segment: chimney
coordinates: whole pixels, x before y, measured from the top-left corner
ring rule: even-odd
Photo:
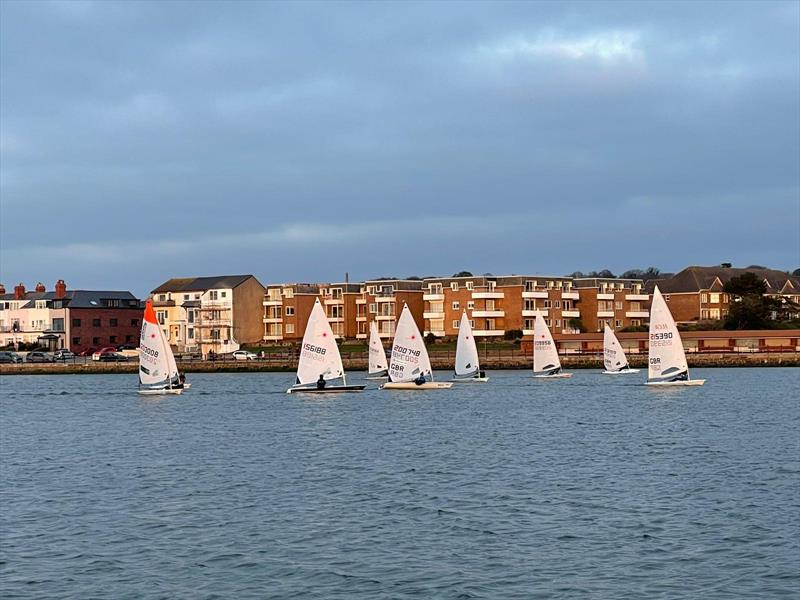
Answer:
[[[14,292],[15,299],[20,300],[24,299],[25,293],[25,288],[24,284],[21,282],[16,287],[15,285]]]
[[[59,279],[55,285],[55,298],[60,299],[65,298],[66,294],[67,287],[63,279]]]
[[[40,281],[36,286],[35,291],[38,293],[42,293],[46,292],[46,288],[44,284]]]
[[[4,295],[6,292],[5,286],[1,283],[0,284],[0,295]]]

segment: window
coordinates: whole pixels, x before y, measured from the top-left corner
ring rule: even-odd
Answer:
[[[222,291],[220,294],[221,298],[226,298],[226,291]]]
[[[184,294],[183,296],[183,300],[186,301],[188,301],[190,298],[189,294]]]
[[[95,327],[100,327],[101,325],[101,319],[97,318],[94,318],[92,321],[92,326]]]
[[[126,335],[125,339],[126,343],[134,342],[133,341],[133,335]]]
[[[618,310],[622,310],[623,306],[623,302],[621,301],[616,301],[615,304],[615,309]]]
[[[117,342],[117,336],[110,336],[110,343],[112,344],[116,344]]]
[[[555,300],[555,304],[554,306],[555,308],[559,308],[561,307],[561,303],[560,300]]]
[[[622,321],[620,320],[616,320],[615,323],[615,327],[618,328],[622,326]]]
[[[64,318],[53,318],[52,325],[52,329],[55,331],[64,331],[65,322]]]
[[[544,308],[546,309],[551,308],[551,302],[549,299],[545,299],[544,302]]]
[[[75,346],[79,346],[81,343],[81,338],[79,337],[73,337],[72,340],[72,345]]]
[[[454,301],[453,303],[452,301],[452,310],[456,311],[460,309],[459,308],[460,305],[458,301]]]
[[[639,319],[632,319],[631,321],[631,325],[635,327],[637,327],[641,326],[641,320]]]
[[[430,284],[429,285],[429,292],[432,294],[442,294],[443,292],[441,283],[432,283]]]
[[[286,316],[292,316],[295,314],[295,310],[293,306],[286,306],[285,308],[285,312]]]
[[[469,310],[473,310],[474,308],[474,301],[468,301],[467,304],[467,309]]]
[[[77,318],[73,318],[72,321],[72,326],[75,327],[81,327],[81,319]]]
[[[93,337],[92,340],[92,344],[95,346],[99,346],[100,344],[100,337]]]
[[[131,326],[138,326],[139,324],[139,323],[138,319],[131,319]]]
[[[109,325],[112,327],[117,327],[118,325],[118,319],[114,318],[111,318],[110,321]]]
[[[167,298],[166,294],[160,294],[158,297],[158,301],[163,302],[164,300],[165,302]]]
[[[157,317],[158,323],[162,325],[165,324],[166,318],[166,311],[156,311],[156,315]]]
[[[459,289],[459,284],[456,282],[451,282],[450,286],[452,291],[458,291]]]
[[[524,329],[527,330],[533,330],[534,328],[534,319],[525,319],[524,322]]]
[[[376,286],[372,285],[367,287],[367,293],[370,295],[375,296],[376,294]]]
[[[708,295],[704,293],[700,295],[700,300],[702,304],[708,303]]]
[[[429,319],[430,326],[429,324],[430,329],[428,330],[433,331],[440,332],[444,330],[444,319]]]
[[[555,321],[555,325],[556,327],[560,327],[561,325],[561,321],[560,319],[556,319]]]
[[[285,328],[287,334],[293,334],[295,329],[294,324],[288,323]]]
[[[369,312],[372,314],[377,314],[377,303],[371,303],[369,306]]]
[[[428,312],[436,313],[440,313],[444,312],[444,303],[442,302],[430,302],[429,305],[429,310]]]
[[[195,312],[194,310],[191,310],[187,311],[187,322],[190,323],[194,323],[195,321]]]
[[[218,298],[218,292],[219,291],[213,290],[209,292],[209,296],[210,300],[217,300]]]
[[[187,328],[187,339],[194,339],[194,328]]]
[[[548,318],[546,318],[544,319],[547,326],[550,327],[551,325],[551,320]]]
[[[210,332],[210,336],[212,340],[219,340],[220,338],[220,330],[218,329],[212,329]]]
[[[474,285],[472,281],[468,281],[467,283],[466,281],[466,289],[471,291],[474,289]]]
[[[459,329],[460,325],[460,320],[453,320],[452,323],[452,327],[455,329]]]
[[[663,297],[665,301],[665,302],[669,302],[670,300],[670,295],[664,295]]]
[[[529,311],[536,310],[536,301],[533,299],[525,299],[524,302],[524,310]]]
[[[716,293],[711,293],[710,296],[710,303],[719,303],[720,301],[720,294]]]
[[[470,326],[470,327],[474,329],[475,325],[475,321],[473,320],[469,320]]]

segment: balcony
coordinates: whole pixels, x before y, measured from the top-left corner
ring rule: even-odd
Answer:
[[[423,314],[423,318],[426,319],[442,319],[446,316],[444,312],[424,312]]]
[[[281,306],[283,303],[283,301],[279,299],[277,300],[270,298],[271,299],[266,299],[262,302],[263,306]]]
[[[367,316],[357,316],[356,319],[357,322],[366,322],[367,320]]]
[[[561,314],[563,318],[580,318],[580,311],[578,310],[570,310],[564,309]]]
[[[597,299],[600,300],[614,300],[614,294],[612,293],[598,293],[597,295]]]
[[[615,316],[615,312],[612,310],[610,311],[597,311],[597,314],[598,318],[612,318]]]
[[[327,318],[330,323],[340,323],[344,322],[344,317],[340,316],[341,317],[331,317],[327,317]]]
[[[366,339],[368,338],[368,334],[364,333],[359,333],[356,335],[356,339]]]
[[[154,308],[163,307],[174,307],[175,305],[175,301],[173,300],[153,300],[152,304]]]
[[[432,294],[423,294],[423,300],[426,301],[444,301],[445,297],[443,293],[439,293],[435,294],[431,293]]]
[[[393,321],[396,319],[396,315],[385,315],[377,314],[379,315],[375,315],[374,319],[377,321]]]
[[[490,291],[482,292],[478,292],[472,291],[472,299],[504,299],[504,292]]]
[[[502,336],[505,334],[505,330],[488,330],[474,329],[472,334],[476,337],[487,337]]]
[[[536,314],[540,314],[543,316],[548,317],[548,309],[538,309],[534,310],[522,310],[522,317],[534,317],[538,315]]]
[[[562,299],[573,300],[579,300],[579,293],[577,292],[573,292],[569,291],[571,292],[562,292],[561,297]]]
[[[339,297],[325,296],[324,300],[324,304],[327,305],[339,305],[344,303],[344,299],[343,297]]]
[[[283,337],[282,335],[264,335],[263,338],[264,341],[280,341],[284,338]]]
[[[443,337],[446,335],[444,330],[425,330],[423,334],[423,335],[428,336],[426,335],[432,334],[435,336],[439,337]]]
[[[631,301],[644,301],[646,302],[650,300],[649,294],[626,294],[624,299]]]
[[[357,298],[354,302],[358,305],[362,305],[366,304],[367,301],[366,298]]]
[[[282,317],[264,317],[263,320],[264,323],[282,323]]]
[[[530,329],[523,329],[523,336],[533,336],[534,334],[534,330]]]
[[[378,303],[387,302],[394,302],[396,299],[394,295],[383,295],[379,296],[376,296],[374,300]]]
[[[535,299],[547,299],[549,296],[547,290],[543,290],[539,291],[522,291],[522,298]]]
[[[644,311],[640,310],[641,311],[626,311],[624,316],[631,318],[649,318],[649,311],[645,310]]]
[[[478,318],[482,317],[486,318],[505,317],[505,310],[473,310],[471,314],[472,318]]]

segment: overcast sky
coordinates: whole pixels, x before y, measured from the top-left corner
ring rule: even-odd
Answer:
[[[379,276],[446,275],[465,269],[473,272],[563,274],[577,270],[646,268],[677,270],[689,264],[762,264],[785,270],[800,267],[800,2],[487,3],[27,2],[0,2],[0,279],[7,287],[65,278],[71,288],[127,289],[143,295],[168,277],[250,273],[267,282],[355,280]]]

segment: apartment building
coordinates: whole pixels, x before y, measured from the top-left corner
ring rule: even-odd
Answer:
[[[357,327],[355,318],[357,310],[356,300],[360,293],[361,284],[345,282],[343,283],[293,283],[268,285],[263,300],[264,314],[263,319],[264,327],[263,340],[274,342],[299,342],[303,338],[307,322],[316,299],[322,303],[334,334],[339,339],[355,338]]]
[[[649,324],[650,295],[644,291],[644,281],[636,279],[601,278],[575,278],[572,283],[579,296],[579,304],[583,329],[588,332],[602,332],[606,324],[614,330],[630,327],[642,327]]]
[[[724,290],[724,286],[731,278],[740,276],[748,272],[754,273],[766,283],[767,295],[796,304],[800,304],[800,279],[778,270],[757,268],[737,268],[725,266],[713,267],[690,266],[670,278],[647,281],[646,292],[651,293],[657,284],[677,323],[691,323],[699,321],[723,319],[728,314],[731,298]]]
[[[253,275],[225,275],[209,277],[172,278],[151,291],[155,312],[170,345],[179,352],[199,352],[205,356],[210,352],[221,354],[229,353],[239,349],[241,344],[251,344],[259,342],[263,335],[262,305],[265,289]]]
[[[81,290],[68,290],[64,280],[58,280],[53,291],[48,292],[44,284],[39,283],[33,292],[27,292],[23,283],[15,286],[13,294],[7,294],[4,286],[0,285],[0,346],[13,346],[20,343],[35,344],[54,350],[65,348],[77,353],[108,346],[116,346],[124,344],[137,344],[141,325],[141,302],[127,291]]]
[[[360,285],[359,291],[355,299],[355,308],[356,322],[355,326],[357,339],[365,339],[369,338],[370,323],[376,321],[381,339],[393,339],[397,321],[404,305],[407,304],[420,330],[424,329],[423,280],[395,279],[380,279],[367,281]]]
[[[502,337],[507,327],[505,290],[498,287],[497,278],[490,276],[471,276],[467,277],[429,278],[423,281],[424,323],[424,335],[432,334],[438,337],[457,337],[462,313],[466,310],[475,337]],[[515,313],[512,306],[511,315]]]

